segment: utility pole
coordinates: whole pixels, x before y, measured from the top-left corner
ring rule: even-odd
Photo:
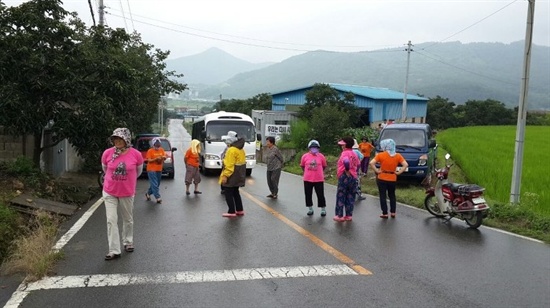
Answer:
[[[532,44],[532,37],[534,18],[535,0],[528,0],[528,11],[524,52],[523,75],[520,90],[517,126],[516,130],[515,151],[510,197],[510,203],[517,204],[520,200],[520,192],[524,143],[526,119],[527,114],[526,101],[528,94],[529,75]]]
[[[407,60],[406,77],[404,89],[404,95],[402,107],[402,115],[401,122],[406,122],[407,114],[407,98],[408,84],[409,70],[410,58],[410,54],[412,50],[411,47],[414,45],[412,45],[410,40],[409,39],[406,50],[407,52]]]
[[[103,0],[99,0],[98,15],[99,13],[99,26],[104,26],[104,2]]]

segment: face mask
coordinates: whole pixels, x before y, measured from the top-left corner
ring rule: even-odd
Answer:
[[[315,147],[311,147],[313,148],[310,148],[310,152],[313,154],[315,154],[319,153],[319,148]]]

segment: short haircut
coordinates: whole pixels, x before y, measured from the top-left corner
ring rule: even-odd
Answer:
[[[352,148],[355,142],[353,138],[349,136],[347,136],[341,139],[346,143],[345,147],[348,148]]]
[[[266,136],[266,141],[268,141],[273,144],[275,144],[275,138],[272,136],[268,136],[267,138]]]

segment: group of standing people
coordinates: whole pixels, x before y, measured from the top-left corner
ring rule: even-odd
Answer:
[[[338,143],[341,147],[342,151],[337,163],[337,190],[334,220],[339,222],[352,221],[355,199],[360,183],[360,177],[366,176],[370,164],[376,176],[376,182],[380,198],[381,218],[396,218],[396,204],[395,187],[397,176],[401,174],[407,169],[408,165],[405,159],[395,151],[395,142],[391,139],[382,140],[380,144],[382,151],[370,159],[374,147],[365,136],[359,144],[353,137],[344,137]],[[308,217],[314,214],[312,194],[314,190],[317,197],[318,207],[321,211],[320,216],[326,216],[326,199],[324,195],[324,171],[327,166],[326,158],[320,151],[320,144],[316,139],[308,142],[308,152],[302,155],[300,165],[303,171],[303,177],[305,201]],[[282,154],[276,146],[274,137],[268,137],[266,143],[267,181],[271,194],[266,197],[277,198],[279,179],[283,163]],[[390,202],[390,209],[388,214],[387,197]]]
[[[133,252],[135,248],[133,241],[133,211],[137,180],[143,170],[143,164],[147,161],[147,172],[150,184],[145,196],[148,201],[154,196],[158,204],[162,203],[159,189],[163,162],[167,158],[159,138],[152,138],[152,147],[143,159],[141,153],[132,147],[130,130],[126,128],[116,128],[110,137],[110,142],[114,145],[103,152],[101,162],[105,177],[102,193],[106,209],[107,233],[109,250],[104,260],[112,260],[121,257],[121,240],[125,252]],[[352,220],[356,193],[360,175],[367,174],[369,164],[377,176],[376,181],[380,195],[381,218],[396,218],[396,206],[395,187],[397,176],[403,173],[408,167],[406,160],[395,151],[395,142],[391,139],[381,140],[380,145],[382,151],[369,161],[373,147],[365,137],[358,146],[353,137],[344,137],[337,143],[343,149],[337,163],[337,193],[334,220],[340,222]],[[228,147],[221,153],[222,161],[222,170],[219,178],[219,182],[229,210],[221,216],[229,218],[245,215],[239,189],[245,186],[246,172],[246,156],[243,148],[246,141],[234,131],[230,131],[223,137]],[[320,151],[320,143],[316,140],[309,140],[307,152],[301,156],[300,165],[303,171],[303,183],[308,217],[314,214],[312,196],[315,191],[321,216],[326,216],[326,200],[324,194],[324,171],[327,166],[326,158]],[[267,180],[270,193],[267,198],[278,199],[278,185],[284,161],[282,153],[275,144],[275,138],[268,137],[266,143]],[[185,177],[186,195],[190,195],[190,185],[194,184],[194,194],[202,194],[198,189],[201,179],[199,171],[200,142],[194,139],[185,155],[186,173]],[[118,232],[118,213],[119,209],[122,217],[122,235]],[[354,150],[354,144],[360,150],[360,156]],[[391,200],[388,215],[387,196]]]

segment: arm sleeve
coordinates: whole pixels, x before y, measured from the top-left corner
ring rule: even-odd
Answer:
[[[350,162],[348,158],[346,158],[343,160],[344,168],[345,166],[345,171],[349,171],[350,169]]]

